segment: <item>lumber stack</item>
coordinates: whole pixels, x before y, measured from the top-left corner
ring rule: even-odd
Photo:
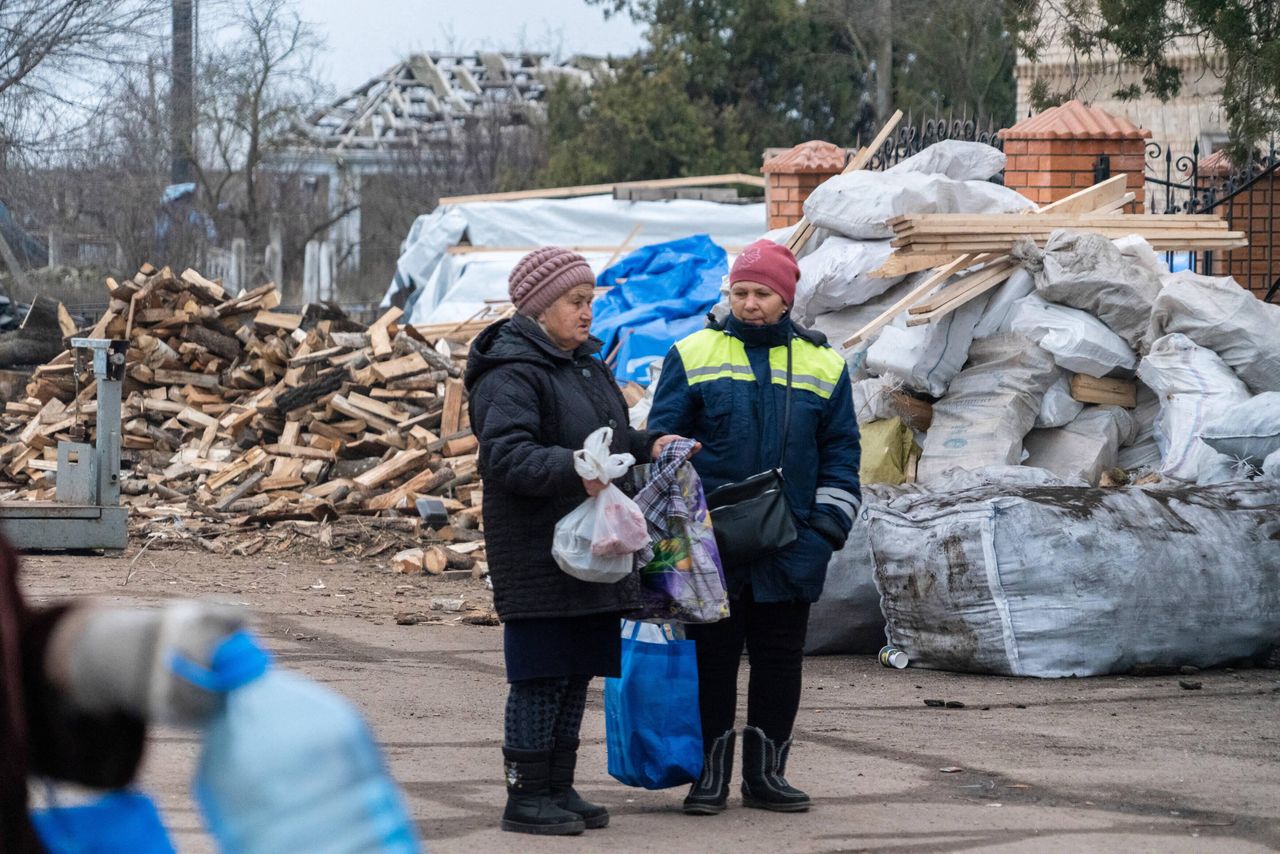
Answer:
[[[961,253],[1009,252],[1018,240],[1029,239],[1042,246],[1054,231],[1064,229],[1094,232],[1113,239],[1136,234],[1146,239],[1156,251],[1192,251],[1232,249],[1247,245],[1245,233],[1231,230],[1225,220],[1214,215],[1178,215],[1040,213],[1036,214],[921,214],[898,216],[888,222],[896,235],[891,244],[898,254],[932,256]]]
[[[477,476],[476,440],[469,427],[461,376],[468,342],[452,328],[420,330],[400,322],[400,309],[390,309],[367,328],[329,307],[309,306],[300,314],[281,312],[279,291],[271,283],[230,298],[218,284],[189,269],[180,274],[146,265],[128,282],[107,281],[109,309],[85,335],[129,341],[122,408],[123,492],[136,515],[176,515],[259,525],[286,520],[329,520],[346,515],[416,515],[415,500],[428,495],[443,498],[454,531],[475,531],[480,525],[481,494]],[[95,391],[89,365],[78,365],[72,351],[65,351],[34,371],[23,398],[7,405],[0,423],[0,487],[6,498],[53,499],[58,440],[94,441]]]

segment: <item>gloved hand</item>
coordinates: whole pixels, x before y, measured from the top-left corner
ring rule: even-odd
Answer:
[[[246,626],[244,610],[233,606],[186,600],[157,609],[90,606],[69,614],[57,628],[45,664],[50,676],[75,705],[90,713],[126,712],[150,721],[197,727],[218,710],[224,693],[202,687],[179,673],[209,668],[214,651],[228,637]]]

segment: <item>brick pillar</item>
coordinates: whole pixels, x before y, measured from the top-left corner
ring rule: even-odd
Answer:
[[[1210,211],[1228,219],[1233,230],[1244,231],[1250,246],[1234,250],[1201,253],[1197,261],[1197,270],[1216,276],[1228,276],[1260,298],[1264,297],[1280,268],[1280,174],[1273,172],[1240,190],[1230,199]],[[1199,192],[1206,193],[1221,187],[1236,170],[1224,151],[1218,151],[1200,160],[1197,171]]]
[[[1152,132],[1134,125],[1129,120],[1086,105],[1077,100],[1072,100],[999,131],[1008,160],[1004,183],[1040,205],[1061,199],[1096,182],[1095,168],[1101,155],[1109,158],[1110,175],[1128,174],[1127,188],[1136,194],[1136,202],[1128,212],[1143,212],[1145,199],[1144,178],[1145,145]]]
[[[816,140],[803,143],[765,160],[762,170],[766,179],[767,230],[794,225],[803,215],[803,203],[818,185],[844,170],[847,151],[831,143]]]

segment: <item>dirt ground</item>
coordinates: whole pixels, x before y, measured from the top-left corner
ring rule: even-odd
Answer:
[[[234,558],[195,552],[146,550],[133,547],[120,557],[36,556],[25,561],[25,588],[37,600],[92,594],[125,603],[201,595],[246,605],[278,660],[342,692],[362,709],[372,723],[429,848],[434,852],[541,851],[691,852],[960,851],[1280,851],[1280,670],[1223,669],[1188,676],[1120,677],[1042,681],[881,668],[870,656],[811,658],[788,776],[813,796],[816,805],[809,814],[781,815],[740,808],[736,794],[721,817],[689,818],[678,812],[684,788],[653,792],[622,787],[605,772],[604,725],[599,684],[594,685],[584,727],[579,787],[585,796],[611,806],[612,826],[574,838],[518,837],[496,829],[503,798],[499,753],[504,692],[500,627],[462,623],[470,605],[483,606],[488,596],[482,580],[407,578],[389,572],[384,556],[366,565],[299,554]],[[154,735],[144,775],[182,852],[212,852],[189,796],[189,781],[200,744],[196,733],[162,729]],[[964,709],[928,708],[925,699],[960,701]],[[417,614],[415,625],[397,625],[396,614]],[[1203,684],[1199,691],[1179,687],[1189,678]]]

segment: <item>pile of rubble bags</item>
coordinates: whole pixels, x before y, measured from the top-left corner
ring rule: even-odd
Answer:
[[[814,608],[810,652],[872,652],[886,637],[922,666],[1044,676],[1114,672],[1155,660],[1200,666],[1258,653],[1280,638],[1280,307],[1261,302],[1231,279],[1168,270],[1158,252],[1241,245],[1243,236],[1207,219],[1117,214],[1134,200],[1121,175],[1038,211],[1015,192],[983,180],[999,171],[1004,157],[989,146],[954,141],[937,145],[888,172],[843,174],[819,186],[806,204],[806,217],[819,227],[801,252],[796,317],[844,348],[863,440],[864,509],[849,545],[832,559],[826,603]],[[867,630],[882,610],[886,634]]]
[[[1170,481],[1141,488],[1099,489],[1063,481],[1041,470],[1021,467],[1012,470],[959,473],[923,491],[869,507],[865,522],[888,627],[888,641],[908,652],[912,666],[1015,676],[1058,677],[1120,673],[1143,667],[1211,666],[1264,655],[1280,636],[1280,482],[1264,480],[1197,486]]]

